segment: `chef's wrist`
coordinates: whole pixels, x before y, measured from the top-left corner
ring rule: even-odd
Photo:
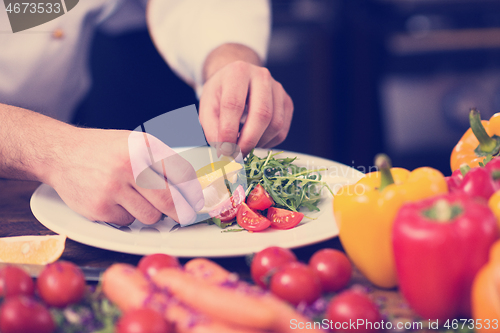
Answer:
[[[258,66],[262,66],[262,62],[261,60],[255,51],[245,45],[233,43],[227,43],[218,47],[211,51],[205,60],[203,67],[203,82],[205,82],[218,71],[230,63],[237,61],[243,61]]]
[[[52,186],[61,176],[72,161],[71,152],[75,150],[77,146],[84,143],[79,139],[80,133],[83,129],[62,122],[56,121],[58,123],[53,123],[49,131],[46,132],[46,135],[40,143],[40,151],[33,163],[32,171],[37,180]]]

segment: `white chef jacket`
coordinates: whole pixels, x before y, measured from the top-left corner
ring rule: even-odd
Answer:
[[[148,0],[80,0],[76,7],[62,16],[41,25],[22,32],[12,33],[3,2],[0,6],[0,103],[12,105],[43,113],[59,120],[66,121],[70,120],[74,109],[90,88],[91,82],[89,70],[89,49],[94,29],[98,27],[106,29],[110,32],[119,32],[147,24],[151,36],[157,49],[175,72],[199,92],[202,86],[202,68],[204,60],[211,50],[224,43],[239,43],[250,47],[264,60],[270,31],[270,13],[268,0]]]

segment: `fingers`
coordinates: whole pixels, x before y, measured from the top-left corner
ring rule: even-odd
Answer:
[[[105,222],[112,223],[123,226],[128,225],[134,222],[135,218],[134,216],[121,206],[117,204],[102,203],[95,206],[92,210],[91,214],[85,215],[89,220],[94,221],[100,221]]]
[[[166,180],[162,173],[161,176],[151,168],[147,168],[141,175],[144,184],[145,182],[156,185],[148,188],[139,186],[134,186],[135,190],[143,196],[154,208],[170,217],[181,224],[189,224],[195,221],[196,217],[196,213],[191,205],[181,193],[174,184]],[[202,203],[204,204],[203,194],[198,180],[194,179],[199,187],[199,194],[203,200]],[[156,184],[164,183],[163,189]],[[194,196],[189,196],[193,202],[194,200]],[[180,174],[179,179],[183,177]]]
[[[192,165],[179,154],[152,135],[147,135],[147,143],[142,142],[144,135],[139,134],[129,138],[129,146],[131,141],[134,148],[130,150],[132,168],[134,175],[134,180],[132,186],[159,211],[171,217],[175,220],[183,224],[192,222],[196,216],[195,211],[199,211],[204,205],[204,199],[202,190],[195,171]],[[172,199],[172,195],[177,196]]]
[[[274,80],[267,69],[242,62],[235,62],[225,67],[211,77],[204,87],[203,94],[200,101],[200,120],[209,143],[237,143],[244,156],[256,146],[269,147],[279,144],[285,139],[288,133],[293,112],[293,103],[281,84]],[[247,103],[248,116],[240,132],[240,124],[245,107]],[[218,153],[226,154],[221,147],[217,147]]]
[[[162,173],[167,181],[169,186],[174,187],[180,192],[185,200],[196,212],[203,208],[205,202],[201,185],[197,177],[196,172],[191,164],[179,154],[176,154],[161,161],[162,169]]]
[[[289,131],[292,119],[294,106],[292,101],[289,95],[284,92],[283,97],[283,122],[279,130],[276,134],[273,139],[266,143],[259,142],[258,146],[265,148],[271,148],[279,144],[284,141]],[[274,125],[277,126],[280,124],[279,123]],[[273,119],[272,123],[274,121],[274,117]]]
[[[157,209],[147,200],[132,187],[127,187],[129,188],[123,192],[126,192],[120,195],[117,200],[120,206],[124,208],[131,215],[137,219],[141,222],[148,225],[153,224],[159,221],[162,216],[162,212]]]
[[[212,85],[208,84],[204,88],[202,95],[200,99],[199,113],[199,117],[207,142],[211,144],[218,142],[219,118],[219,97],[220,93]]]
[[[272,140],[283,132],[286,117],[284,105],[285,93],[280,83],[273,81],[273,115],[270,123],[260,139],[257,144],[259,147],[263,147]]]
[[[227,79],[224,83],[220,99],[220,107],[218,131],[218,135],[217,142],[237,143],[238,139],[240,120],[244,111],[248,92],[249,78],[248,74],[243,71],[243,69],[235,68],[234,75]]]
[[[258,71],[252,79],[250,85],[250,91],[248,107],[248,117],[241,131],[238,143],[244,155],[246,155],[251,149],[255,147],[268,127],[273,117],[273,80],[268,70],[263,68],[258,70]]]

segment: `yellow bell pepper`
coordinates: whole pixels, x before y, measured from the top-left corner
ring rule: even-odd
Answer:
[[[340,189],[334,197],[333,205],[335,218],[339,229],[339,237],[344,249],[353,262],[364,275],[375,285],[384,288],[391,288],[397,286],[397,281],[392,244],[392,227],[396,214],[403,203],[422,199],[447,192],[448,190],[445,178],[441,172],[435,169],[427,167],[417,168],[411,172],[401,168],[390,168],[389,157],[378,155],[375,163],[379,171],[369,173],[355,184],[345,186]]]
[[[475,327],[475,332],[491,332],[500,330],[500,241],[497,241],[491,248],[489,262],[481,268],[475,277],[472,289],[472,317],[482,324]]]

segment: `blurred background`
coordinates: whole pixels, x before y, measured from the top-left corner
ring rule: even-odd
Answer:
[[[471,107],[478,107],[484,120],[500,110],[500,1],[494,0],[272,0],[273,28],[267,65],[277,81],[281,82],[294,101],[295,109],[294,118],[288,138],[279,148],[329,158],[362,170],[372,165],[374,155],[382,151],[391,155],[394,165],[411,169],[426,165],[439,169],[446,175],[450,174],[449,159],[452,149],[468,127],[468,112]],[[94,83],[92,91],[80,106],[73,122],[83,126],[131,129],[159,114],[198,102],[193,91],[170,71],[156,51],[146,30],[142,28],[114,35],[105,31],[97,33],[93,45],[91,63]]]

